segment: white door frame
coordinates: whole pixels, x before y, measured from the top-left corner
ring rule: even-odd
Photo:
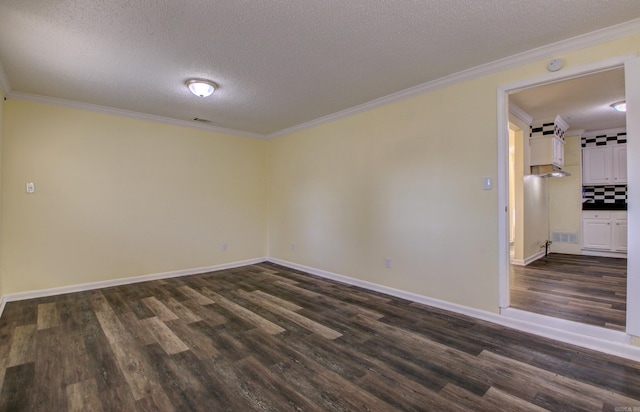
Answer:
[[[630,94],[629,86],[640,88],[640,80],[630,81],[631,72],[635,72],[634,79],[639,78],[640,64],[636,54],[618,57],[582,66],[546,74],[533,78],[502,85],[497,90],[498,152],[498,177],[499,281],[499,305],[501,312],[510,306],[509,271],[509,262],[508,181],[508,128],[509,118],[508,95],[521,90],[621,67],[625,67],[627,101],[628,105],[627,120],[627,135],[634,137],[628,140],[628,158],[640,158],[640,96],[640,90],[635,90]],[[629,335],[640,336],[640,192],[635,197],[630,189],[629,204],[633,206],[628,209],[629,221],[629,234],[627,289],[627,331]],[[634,188],[640,188],[640,162],[630,162],[628,183]],[[632,109],[635,116],[630,115]]]

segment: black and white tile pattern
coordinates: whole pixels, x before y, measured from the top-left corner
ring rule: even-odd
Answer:
[[[552,122],[550,123],[544,123],[541,125],[531,125],[530,138],[534,138],[546,136],[551,135],[555,135],[564,140],[565,136],[565,131],[558,125]]]
[[[621,132],[614,134],[606,134],[594,136],[586,137],[582,137],[581,142],[581,147],[590,147],[612,145],[619,144],[623,144],[627,143],[627,132]]]
[[[591,199],[595,203],[627,203],[627,185],[608,185],[606,186],[583,186],[583,199]]]

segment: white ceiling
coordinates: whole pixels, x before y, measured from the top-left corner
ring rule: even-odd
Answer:
[[[528,89],[510,95],[509,100],[534,119],[534,121],[552,121],[559,114],[570,126],[569,131],[582,130],[586,132],[624,127],[626,123],[626,115],[612,109],[611,104],[625,100],[625,89],[624,68],[619,68],[551,84]]]
[[[191,0],[0,0],[0,61],[4,71],[4,86],[9,95],[31,94],[188,121],[196,117],[212,120],[211,125],[265,135],[317,119],[475,66],[640,17],[640,0],[575,0],[571,1],[463,0],[441,1],[398,0],[302,0],[234,1]],[[211,98],[199,98],[190,94],[183,81],[194,76],[216,81],[221,87]]]

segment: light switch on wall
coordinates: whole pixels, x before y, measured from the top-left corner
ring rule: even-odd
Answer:
[[[482,180],[482,189],[485,190],[491,190],[493,185],[492,178],[490,177],[483,177]]]
[[[26,184],[26,192],[31,194],[35,192],[35,184],[32,182],[30,182]]]

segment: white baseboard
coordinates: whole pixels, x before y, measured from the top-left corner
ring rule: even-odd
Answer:
[[[228,269],[260,263],[267,260],[263,257],[210,266],[166,272],[161,273],[114,279],[107,280],[47,289],[15,293],[3,295],[0,301],[0,317],[2,314],[7,302],[16,301],[72,293],[130,284],[161,279],[199,274]]]
[[[591,256],[603,257],[622,258],[627,258],[627,253],[615,252],[598,251],[592,250],[582,250],[581,253],[582,255]]]
[[[536,324],[543,324],[549,327],[578,334],[627,345],[631,343],[631,336],[623,332],[604,328],[586,324],[529,312],[514,308],[503,308],[500,313],[509,318],[517,319]]]
[[[493,321],[495,317],[500,317],[500,315],[445,301],[432,298],[374,283],[306,266],[274,258],[267,258],[267,261],[273,263],[329,279],[334,280],[351,285],[361,287],[370,290],[383,293],[411,301],[439,308],[489,321]]]
[[[267,261],[304,272],[397,297],[457,313],[548,338],[640,362],[640,347],[631,345],[631,337],[626,333],[583,325],[544,316],[532,314],[509,308],[501,310],[501,314],[494,313],[428,297],[362,280],[274,258],[267,258]]]
[[[435,307],[526,332],[633,360],[640,361],[640,348],[630,344],[632,338],[625,333],[582,325],[508,308],[502,310],[500,314],[485,311],[436,299],[354,278],[274,258],[256,258],[218,265],[153,274],[74,285],[69,286],[3,295],[0,301],[0,317],[7,302],[92,290],[147,281],[205,273],[256,264],[266,261],[322,277],[415,302]]]
[[[531,256],[526,259],[511,259],[511,264],[517,265],[520,266],[526,266],[534,261],[539,259],[545,256],[545,252],[541,251]]]

